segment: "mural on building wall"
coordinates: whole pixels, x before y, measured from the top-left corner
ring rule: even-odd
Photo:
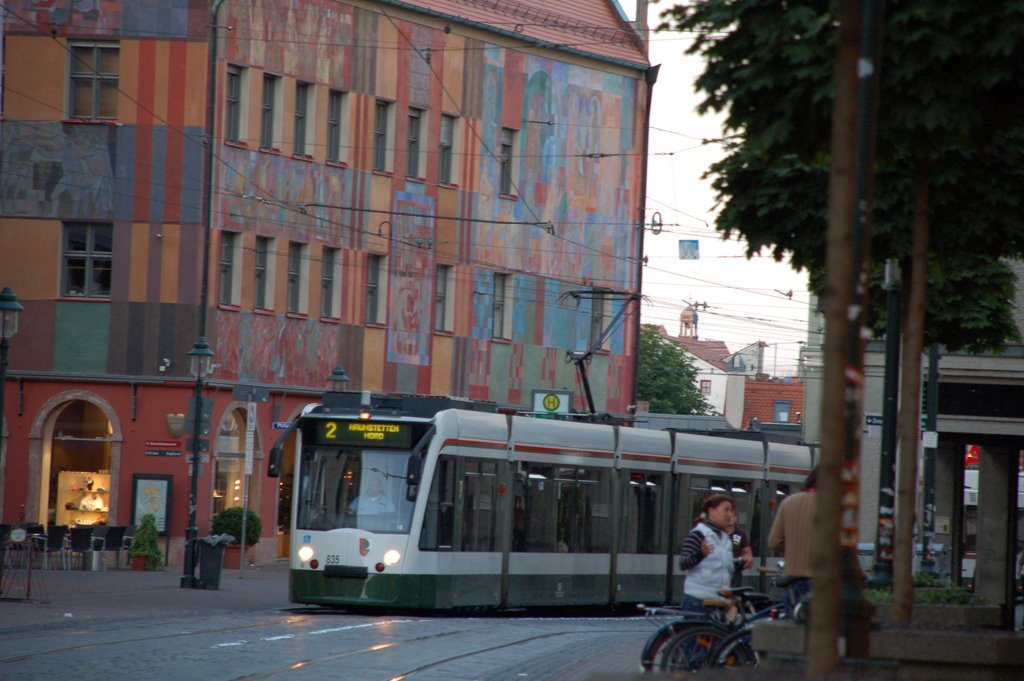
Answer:
[[[184,141],[178,132],[168,132],[167,126],[100,126],[88,124],[65,124],[60,122],[28,123],[7,120],[2,127],[3,166],[0,175],[0,190],[5,214],[49,218],[73,217],[82,220],[109,220],[198,222],[201,203],[200,174],[188,170],[201,165],[200,144]],[[185,136],[200,139],[200,130],[186,127]],[[168,162],[169,155],[174,157],[175,163]]]
[[[112,220],[114,216],[115,174],[117,128],[110,126],[78,125],[63,125],[59,122],[33,123],[6,121],[3,125],[2,155],[3,161],[0,182],[4,214],[52,218],[74,216],[80,219]]]
[[[340,334],[338,325],[321,324],[316,319],[301,319],[278,315],[255,314],[247,312],[217,312],[216,317],[216,333],[215,362],[220,365],[215,376],[222,380],[292,385],[323,386],[327,372],[324,367],[336,365]]]
[[[226,18],[221,19],[222,24],[232,26],[232,39],[228,42],[227,61],[242,64],[257,64],[270,73],[295,76],[345,89],[351,87],[349,71],[351,67],[348,53],[353,43],[353,8],[337,2],[243,3],[226,4]]]
[[[435,203],[431,199],[408,192],[396,192],[393,207],[394,213],[391,220],[391,258],[388,287],[389,321],[387,352],[387,361],[425,366],[429,365],[434,259],[434,225]]]
[[[204,37],[206,33],[206,21],[202,13],[192,10],[190,0],[165,0],[161,2],[142,2],[134,0],[7,0],[3,3],[11,11],[4,13],[5,24],[16,30],[24,30],[24,20],[57,26],[66,25],[73,26],[76,37],[96,36],[106,38],[112,35],[133,36],[151,36],[157,34],[162,38],[173,39]]]
[[[276,230],[282,238],[305,241],[324,239],[333,243],[362,242],[362,233],[353,238],[352,217],[345,208],[352,205],[351,171],[315,163],[297,162],[289,157],[233,147],[222,147],[218,218],[229,229],[249,229],[254,224],[262,225],[265,233]]]

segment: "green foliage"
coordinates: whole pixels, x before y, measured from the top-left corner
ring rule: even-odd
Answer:
[[[139,524],[135,529],[128,552],[131,558],[145,557],[145,570],[156,570],[160,565],[162,558],[162,553],[159,546],[159,535],[154,514],[145,514],[141,519]]]
[[[914,590],[914,602],[918,604],[945,605],[981,605],[987,603],[984,599],[974,594],[962,587],[941,587],[939,588],[918,588]],[[864,592],[866,598],[873,603],[882,604],[888,604],[892,602],[893,595],[891,589],[885,588],[867,588]]]
[[[224,534],[232,535],[235,539],[234,544],[241,544],[243,511],[242,507],[232,507],[223,510],[215,515],[213,519],[211,532],[215,535]],[[261,522],[257,514],[250,509],[247,513],[246,526],[246,545],[250,546],[258,542],[261,534]]]
[[[942,588],[949,587],[950,585],[949,581],[934,575],[918,572],[913,575],[913,583],[915,588]]]
[[[1000,350],[1004,342],[1019,340],[1012,314],[1014,276],[1003,259],[1024,256],[1024,98],[1017,96],[1024,82],[1024,1],[1002,3],[955,0],[943,3],[897,2],[886,5],[880,81],[873,221],[870,322],[876,333],[885,327],[881,270],[887,258],[909,259],[914,177],[926,177],[929,190],[927,213],[930,227],[929,282],[925,344],[941,343],[950,351]],[[721,112],[732,135],[725,157],[708,170],[722,207],[716,226],[726,236],[742,235],[749,243],[748,256],[767,250],[778,260],[789,256],[795,269],[808,271],[812,289],[821,294],[824,283],[830,132],[836,50],[836,3],[796,0],[784,3],[737,3],[730,0],[704,0],[663,11],[661,30],[678,30],[694,36],[687,53],[703,56],[706,68],[696,83],[704,98],[698,110]]]
[[[659,334],[657,326],[644,324],[640,330],[637,387],[638,399],[648,401],[650,413],[687,414],[709,414],[711,406],[700,391],[697,381],[697,371],[690,356],[683,347]]]

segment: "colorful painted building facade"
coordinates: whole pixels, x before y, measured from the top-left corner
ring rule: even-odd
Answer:
[[[0,284],[12,287],[25,308],[10,347],[0,491],[2,521],[130,524],[146,509],[159,511],[173,562],[180,562],[191,480],[188,412],[194,385],[187,354],[200,334],[209,340],[215,367],[202,393],[211,401],[209,447],[202,455],[196,502],[200,535],[216,510],[243,502],[245,449],[255,452],[247,502],[264,520],[259,559],[274,557],[274,527],[287,525],[288,484],[262,476],[277,425],[317,399],[333,366],[343,365],[352,390],[446,395],[494,401],[507,410],[530,410],[533,390],[579,388],[569,350],[593,349],[588,375],[598,411],[625,412],[634,401],[634,355],[642,230],[644,142],[652,76],[640,38],[612,0],[576,0],[551,9],[541,0],[495,3],[472,0],[271,3],[239,0],[159,3],[11,0],[3,25],[3,118],[0,122]],[[106,501],[88,515],[69,491],[90,476],[105,476]]]

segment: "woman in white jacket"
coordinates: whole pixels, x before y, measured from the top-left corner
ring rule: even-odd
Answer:
[[[683,542],[680,558],[680,567],[686,575],[681,605],[683,609],[704,612],[703,600],[711,598],[721,598],[719,591],[730,587],[734,567],[732,538],[724,528],[731,526],[736,520],[735,504],[732,498],[724,494],[711,494],[702,505],[701,518]]]

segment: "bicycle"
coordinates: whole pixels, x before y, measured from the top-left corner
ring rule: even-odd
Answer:
[[[740,667],[758,665],[759,659],[756,651],[752,645],[752,631],[754,619],[748,619],[743,625],[715,642],[713,649],[705,656],[705,666]],[[800,577],[777,577],[774,584],[789,593],[789,598],[782,602],[777,612],[771,614],[771,619],[792,618],[798,621],[805,621],[809,595],[801,599],[790,611],[786,604],[793,602],[791,587]],[[768,572],[769,568],[761,568],[762,572]],[[777,575],[778,571],[772,571]]]
[[[748,621],[765,618],[779,605],[766,595],[754,592],[752,587],[740,587],[719,592],[722,598],[703,600],[704,612],[685,611],[679,608],[659,606],[640,606],[649,618],[667,615],[676,615],[673,619],[663,624],[648,640],[641,655],[641,666],[646,671],[657,670],[678,670],[693,671],[707,664],[709,657],[721,640]]]

